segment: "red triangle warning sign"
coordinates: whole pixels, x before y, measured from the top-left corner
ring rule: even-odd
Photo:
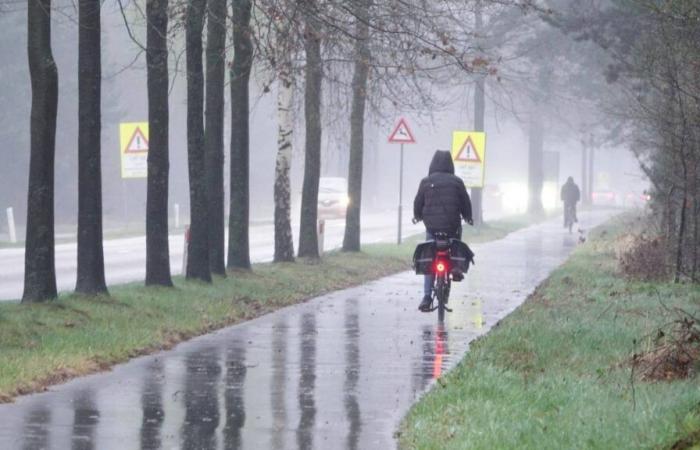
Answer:
[[[389,138],[389,143],[416,143],[415,139],[407,123],[404,118],[401,118]]]
[[[149,144],[148,140],[138,126],[134,131],[125,150],[125,153],[141,153],[148,152],[149,148]]]
[[[468,136],[463,145],[455,157],[455,161],[481,163],[481,160],[477,152],[474,144],[470,136]]]

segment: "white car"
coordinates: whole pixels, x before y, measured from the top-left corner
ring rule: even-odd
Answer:
[[[319,218],[344,218],[346,214],[346,210],[349,203],[347,184],[347,179],[339,177],[321,177],[319,184],[318,207],[318,214]]]

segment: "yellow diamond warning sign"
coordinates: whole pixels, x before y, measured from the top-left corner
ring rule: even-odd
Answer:
[[[484,181],[485,141],[486,137],[484,132],[461,131],[454,131],[451,151],[455,167],[455,174],[463,179],[466,187],[483,187]]]
[[[147,178],[147,161],[149,146],[148,136],[149,130],[149,126],[148,122],[131,122],[120,124],[120,149],[121,171],[121,177],[126,179],[131,178]]]

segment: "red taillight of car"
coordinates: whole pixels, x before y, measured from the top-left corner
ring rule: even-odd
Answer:
[[[446,265],[442,262],[440,260],[436,265],[436,269],[438,273],[444,273],[446,269]]]

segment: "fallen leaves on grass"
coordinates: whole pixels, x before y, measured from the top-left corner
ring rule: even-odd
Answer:
[[[647,281],[658,281],[668,278],[669,274],[668,257],[669,251],[668,244],[662,237],[656,236],[649,237],[643,234],[628,234],[618,239],[616,247],[616,253],[620,269],[625,276],[632,279]]]
[[[700,328],[695,320],[689,317],[685,317],[675,321],[675,329],[669,334],[659,330],[656,341],[656,347],[645,353],[633,355],[632,364],[642,380],[647,381],[669,381],[688,378],[695,374],[695,369],[700,359]]]

